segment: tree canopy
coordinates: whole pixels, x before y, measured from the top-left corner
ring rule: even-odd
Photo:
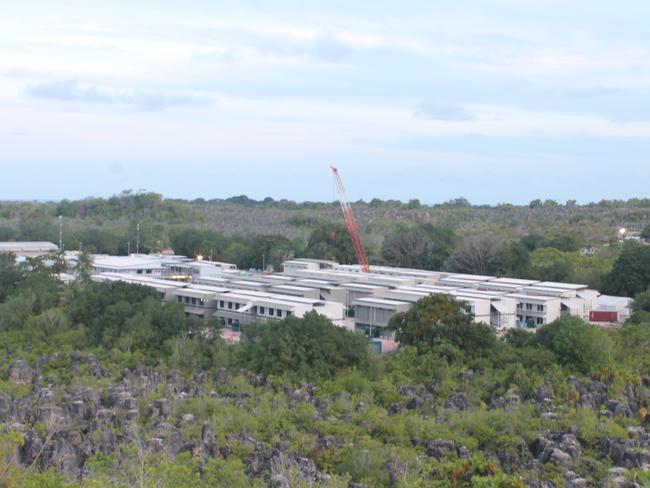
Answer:
[[[607,277],[603,288],[606,293],[616,295],[633,296],[638,293],[644,291],[650,287],[650,246],[633,242],[629,242],[624,245],[618,258],[615,262],[611,271]]]
[[[325,317],[315,312],[309,312],[303,318],[289,317],[277,323],[255,323],[242,326],[243,342],[238,358],[243,366],[264,375],[289,373],[292,377],[309,379],[324,378],[331,378],[344,369],[352,367],[363,367],[367,365],[369,350],[367,339],[364,335],[351,332],[334,325]]]

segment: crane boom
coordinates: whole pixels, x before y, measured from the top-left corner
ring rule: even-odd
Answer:
[[[332,166],[331,169],[333,173],[338,197],[346,224],[348,231],[350,235],[357,260],[363,272],[367,273],[370,269],[369,262],[365,250],[361,241],[357,223],[351,208],[347,200],[345,188],[338,172],[337,168]]]

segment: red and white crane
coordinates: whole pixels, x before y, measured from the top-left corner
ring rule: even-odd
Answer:
[[[332,166],[331,169],[333,173],[338,197],[344,217],[352,242],[358,263],[360,265],[362,272],[369,273],[370,268],[368,259],[364,248],[361,241],[357,223],[351,207],[347,201],[345,188],[337,169]]]

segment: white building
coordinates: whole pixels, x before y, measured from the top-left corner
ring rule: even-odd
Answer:
[[[286,295],[240,290],[228,290],[215,295],[217,306],[214,316],[222,319],[225,325],[233,327],[259,320],[265,321],[274,320],[281,320],[290,316],[303,317],[307,312],[314,311],[328,318],[335,324],[341,326],[345,325],[345,307],[339,303]]]
[[[382,337],[391,338],[392,334],[386,329],[392,316],[397,313],[409,311],[413,303],[403,301],[380,298],[367,297],[358,299],[353,302],[353,306],[355,311],[354,316],[355,329],[362,331],[372,337]]]
[[[561,298],[553,296],[526,294],[511,294],[507,296],[516,300],[517,306],[517,326],[522,328],[535,329],[552,322],[561,318]]]
[[[148,275],[156,277],[162,277],[165,266],[163,265],[165,261],[161,259],[144,255],[119,256],[99,255],[94,255],[91,270],[93,274],[105,273],[136,274]]]
[[[0,242],[0,253],[14,254],[17,257],[37,257],[44,256],[54,251],[58,251],[58,246],[48,241],[18,241],[16,242]]]

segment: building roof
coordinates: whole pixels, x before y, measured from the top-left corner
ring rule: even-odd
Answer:
[[[503,277],[499,278],[493,279],[487,283],[495,283],[500,284],[515,285],[526,286],[533,285],[540,282],[539,280],[522,279],[514,278]]]
[[[384,286],[364,283],[358,283],[352,282],[354,283],[342,283],[338,285],[340,288],[351,289],[365,290],[370,291],[380,289],[388,289]]]
[[[251,286],[255,288],[263,288],[268,285],[262,282],[249,280],[234,280],[230,282],[232,285],[247,286]]]
[[[216,292],[215,290],[208,290],[195,288],[191,288],[187,287],[188,288],[184,288],[178,289],[172,292],[174,296],[185,296],[201,298],[211,298],[215,296]]]
[[[17,241],[13,242],[0,242],[0,252],[40,252],[45,251],[58,250],[58,246],[48,241]]]
[[[497,278],[495,276],[481,275],[455,273],[447,276],[447,278],[459,279],[466,280],[475,281],[479,282],[493,280]]]
[[[122,281],[130,283],[135,283],[152,286],[154,285],[163,286],[171,288],[182,288],[188,286],[187,283],[171,280],[167,280],[144,275],[136,275],[123,273],[103,272],[94,275],[100,278],[104,278],[111,281]]]
[[[281,284],[279,285],[275,285],[271,286],[271,290],[279,290],[298,291],[305,292],[317,290],[316,288],[294,285],[285,284]]]
[[[152,268],[162,268],[163,261],[157,258],[153,258],[146,256],[119,256],[95,255],[93,258],[93,266],[98,267],[115,269]]]
[[[368,297],[364,298],[360,298],[355,300],[353,305],[361,304],[359,305],[376,305],[382,307],[397,308],[403,306],[410,307],[411,303],[403,301],[387,299],[375,298]]]
[[[582,284],[563,283],[557,282],[543,281],[545,282],[538,283],[538,287],[551,288],[555,288],[567,290],[577,290],[585,288],[588,288],[588,285]]]
[[[562,298],[555,296],[529,295],[521,293],[514,293],[505,295],[506,297],[518,299],[516,300],[521,301],[525,301],[529,300],[536,301],[544,301],[559,300]]]

